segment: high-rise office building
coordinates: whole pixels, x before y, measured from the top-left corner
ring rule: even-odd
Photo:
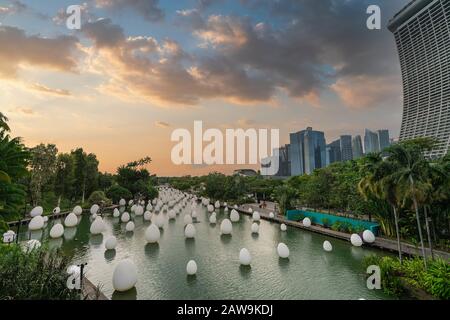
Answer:
[[[353,159],[358,159],[362,157],[364,153],[363,151],[362,140],[360,135],[356,135],[352,140],[352,147]]]
[[[364,153],[367,154],[380,151],[378,134],[368,129],[365,129],[364,144]]]
[[[326,146],[324,133],[320,131],[314,131],[310,126],[306,129],[299,132],[290,134],[290,148],[291,170],[291,175],[300,175],[313,173],[314,169],[324,167],[326,164]]]
[[[379,150],[382,151],[386,148],[390,146],[390,142],[389,131],[384,129],[383,130],[379,130],[377,131],[379,144]]]
[[[429,155],[433,157],[445,155],[448,151],[450,144],[450,0],[415,0],[410,3],[396,15],[389,23],[388,28],[394,34],[397,45],[403,81],[404,102],[403,115],[400,133],[400,141],[418,137],[434,137],[439,141],[436,147]]]
[[[334,141],[326,146],[326,164],[327,166],[335,162],[341,161],[342,160],[341,153],[341,142],[339,138],[338,140]]]
[[[353,158],[352,145],[352,136],[350,135],[344,135],[340,136],[340,144],[341,160],[344,161],[352,160]]]

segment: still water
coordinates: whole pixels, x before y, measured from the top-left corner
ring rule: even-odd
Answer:
[[[74,263],[87,262],[87,276],[94,284],[101,283],[103,293],[113,299],[360,299],[388,299],[380,290],[367,290],[364,270],[361,263],[364,256],[370,254],[387,254],[374,249],[354,247],[349,243],[291,227],[285,232],[280,231],[279,224],[261,220],[260,231],[257,236],[251,234],[251,217],[242,214],[239,222],[233,224],[233,236],[220,236],[219,230],[221,220],[229,216],[223,210],[217,211],[217,225],[210,225],[205,207],[197,206],[198,222],[195,226],[197,232],[195,239],[185,240],[183,217],[190,209],[186,208],[178,215],[176,220],[166,220],[159,244],[147,244],[144,233],[150,222],[144,221],[142,216],[133,217],[136,227],[133,233],[125,232],[125,224],[108,214],[104,218],[106,229],[103,235],[94,236],[89,233],[90,221],[89,216],[83,216],[77,228],[66,228],[64,238],[47,240],[50,247],[59,247],[73,258]],[[116,293],[112,287],[112,275],[117,262],[129,257],[138,267],[138,281],[135,289],[125,293]],[[252,255],[251,267],[242,267],[239,263],[239,250],[246,247]],[[285,242],[290,250],[290,259],[279,259],[276,249],[279,242]],[[105,251],[104,242],[110,235],[117,236],[118,244],[115,251]],[[186,263],[193,258],[198,266],[197,276],[186,276]],[[32,238],[48,239],[49,226],[44,231],[32,234]],[[333,246],[333,252],[325,252],[322,248],[323,240],[329,240]]]

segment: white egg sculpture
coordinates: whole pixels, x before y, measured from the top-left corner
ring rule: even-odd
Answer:
[[[133,204],[130,209],[131,212],[134,213],[136,209],[137,206],[134,204]]]
[[[256,212],[253,212],[252,217],[253,221],[260,221],[260,215],[258,211],[254,211]]]
[[[165,220],[165,219],[163,214],[159,214],[157,215],[156,216],[156,217],[154,221],[157,227],[161,228],[164,226]]]
[[[186,269],[187,274],[190,275],[195,275],[197,272],[197,265],[195,261],[194,260],[190,260],[187,264]]]
[[[218,201],[216,201],[214,205],[216,209],[220,208],[220,202]]]
[[[331,252],[332,250],[332,246],[330,242],[328,241],[324,241],[323,244],[323,249],[328,252]]]
[[[43,213],[43,208],[40,206],[36,206],[38,207],[33,208],[30,213],[31,218],[32,217],[41,216]]]
[[[309,227],[311,226],[311,222],[310,218],[306,217],[305,217],[302,222],[304,227]]]
[[[284,223],[280,225],[280,227],[281,231],[286,231],[287,229],[287,227]]]
[[[152,213],[148,211],[147,210],[144,214],[144,220],[146,221],[150,221],[152,217]]]
[[[364,242],[368,243],[372,243],[375,242],[376,239],[374,234],[373,232],[369,230],[365,230],[362,235]]]
[[[253,213],[253,209],[250,207],[248,210],[249,213]]]
[[[105,246],[106,250],[115,250],[117,246],[117,240],[115,236],[110,236],[105,242]]]
[[[217,222],[216,214],[214,211],[209,218],[209,223],[212,224],[216,224]]]
[[[100,208],[97,204],[93,204],[95,205],[92,205],[90,209],[90,212],[93,216],[93,214],[97,214]]]
[[[136,285],[137,281],[137,269],[134,263],[130,259],[126,259],[119,262],[115,268],[113,274],[113,286],[114,290],[121,292],[127,291],[131,289]]]
[[[244,248],[240,250],[239,256],[239,260],[241,265],[246,265],[244,266],[250,265],[252,259],[251,258],[250,252],[245,248]]]
[[[73,210],[73,211],[77,216],[81,215],[83,211],[81,207],[82,206],[75,206]]]
[[[28,229],[31,231],[39,230],[43,228],[44,226],[44,218],[41,216],[37,216],[33,218],[32,218],[30,222],[29,221]]]
[[[137,216],[142,216],[144,212],[144,210],[143,206],[139,205],[137,206],[136,207],[134,212],[136,215]]]
[[[192,223],[192,219],[191,215],[187,214],[185,214],[183,220],[185,225],[191,224]]]
[[[222,234],[227,235],[232,233],[232,224],[230,220],[229,219],[225,219],[221,222],[220,229],[220,230]]]
[[[236,203],[234,206],[234,209],[238,209],[238,205]]]
[[[168,212],[168,218],[171,219],[175,219],[176,217],[176,211],[174,209],[170,209]]]
[[[133,200],[129,200],[128,205],[131,206],[133,205]]]
[[[194,238],[196,234],[196,230],[193,224],[188,224],[187,226],[186,224],[185,231],[185,237],[188,238]]]
[[[233,222],[238,222],[240,218],[239,215],[239,213],[234,209],[233,209],[230,214],[230,220]]]
[[[154,224],[152,224],[146,229],[145,233],[145,237],[147,242],[150,243],[155,243],[159,241],[160,237],[160,231],[158,227]]]
[[[358,234],[352,234],[350,238],[350,241],[352,245],[358,247],[362,246],[363,242],[361,238]]]
[[[72,212],[68,214],[64,221],[64,225],[67,227],[73,227],[77,225],[78,223],[78,219],[76,215]]]
[[[270,212],[269,214],[269,218],[274,218],[275,216],[273,212]]]
[[[62,224],[58,223],[53,226],[50,231],[50,237],[54,239],[59,238],[64,234],[64,228]]]
[[[289,250],[289,249],[286,244],[282,243],[279,243],[277,247],[277,252],[280,258],[288,258],[290,253]]]
[[[193,218],[197,218],[197,211],[195,210],[194,209],[191,213],[191,217]]]
[[[94,235],[100,234],[101,233],[105,230],[105,226],[102,218],[98,216],[92,223],[90,227],[90,233]]]
[[[124,212],[121,217],[121,222],[126,223],[129,221],[130,221],[130,214],[128,212]]]
[[[135,228],[135,226],[134,222],[130,221],[126,224],[125,230],[126,229],[127,232],[133,232]]]
[[[225,207],[224,210],[224,212],[228,212],[229,211],[228,207]]]
[[[11,230],[9,230],[3,234],[3,243],[12,243],[14,241],[15,237],[15,232]]]
[[[39,240],[34,239],[27,241],[27,242],[25,246],[25,252],[28,252],[41,247],[41,242]]]
[[[126,204],[126,200],[124,199],[120,199],[119,204],[121,206],[125,206]]]
[[[259,224],[258,224],[254,222],[251,226],[251,232],[255,234],[258,234],[259,232]]]
[[[48,216],[43,216],[44,223],[48,222]]]
[[[147,203],[146,209],[147,211],[151,211],[153,208],[152,204],[150,202],[148,205]]]
[[[116,207],[113,212],[113,216],[114,218],[118,218],[120,216],[120,212]]]
[[[55,207],[53,210],[53,214],[59,214],[61,211],[60,207]]]
[[[208,205],[207,208],[208,212],[212,213],[214,210],[214,206],[212,205]]]

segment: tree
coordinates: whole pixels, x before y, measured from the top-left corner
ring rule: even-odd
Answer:
[[[128,163],[128,164],[120,166],[117,170],[117,174],[116,179],[118,184],[131,192],[135,196],[141,198],[152,199],[157,196],[158,193],[156,189],[153,185],[154,183],[153,178],[150,174],[150,172],[146,169],[142,167],[151,162],[151,157],[144,157],[142,159]]]
[[[284,184],[276,187],[275,188],[273,192],[273,196],[276,200],[280,208],[280,214],[285,215],[287,210],[289,210],[293,208],[294,201],[296,197],[296,191],[288,185]]]
[[[79,199],[80,197],[83,204],[86,196],[96,190],[98,186],[98,161],[95,154],[86,154],[82,148],[79,148],[71,152],[71,153],[74,158],[74,166],[75,183],[74,187],[75,191],[75,197]]]
[[[113,203],[117,203],[122,199],[128,200],[132,198],[133,196],[129,190],[119,185],[112,185],[106,192],[106,196],[111,199],[112,199]]]
[[[8,118],[1,112],[0,113],[0,132],[9,132],[10,130],[10,128],[7,123],[8,122]]]
[[[115,176],[109,173],[103,173],[99,172],[98,177],[98,187],[99,189],[104,191],[108,190],[111,186],[113,186],[115,182]]]
[[[30,167],[31,171],[30,184],[29,186],[33,205],[36,205],[40,203],[42,199],[42,186],[52,179],[56,171],[56,157],[58,150],[54,144],[49,144],[47,145],[41,144],[31,149],[31,156]]]
[[[54,189],[55,193],[58,197],[58,206],[60,206],[62,196],[68,199],[73,192],[73,185],[75,180],[74,173],[74,159],[70,154],[64,153],[63,154],[59,154],[57,158],[55,180],[54,185]]]

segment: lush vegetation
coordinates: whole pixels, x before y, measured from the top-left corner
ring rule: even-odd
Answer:
[[[41,144],[28,149],[22,142],[21,138],[11,138],[7,117],[0,112],[0,232],[3,233],[7,228],[5,222],[21,219],[34,206],[39,205],[43,207],[46,214],[50,213],[57,206],[64,210],[80,204],[86,207],[95,203],[107,205],[113,202],[118,202],[121,198],[130,199],[134,197],[145,199],[154,199],[157,195],[156,178],[144,167],[152,162],[149,156],[119,167],[116,174],[98,172],[99,162],[95,154],[85,152],[81,147],[66,153],[59,152],[57,146],[52,144]]]
[[[421,289],[437,298],[450,300],[450,263],[441,259],[437,259],[430,261],[426,270],[423,263],[419,258],[409,259],[404,259],[401,263],[399,259],[386,256],[382,257],[374,255],[364,258],[364,267],[366,268],[370,265],[376,265],[380,267],[381,275],[381,288],[387,294],[402,297],[400,296],[409,295],[411,290],[409,287]]]
[[[0,245],[0,300],[66,300],[81,299],[80,293],[75,290],[69,290],[67,286],[67,280],[68,278],[67,269],[70,265],[70,259],[60,252],[54,251],[48,251],[44,248],[35,249],[28,252],[24,252],[19,245]]]

